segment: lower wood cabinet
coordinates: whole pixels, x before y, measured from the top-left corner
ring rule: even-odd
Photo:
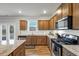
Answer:
[[[37,45],[47,45],[48,43],[48,41],[46,40],[48,40],[47,37],[48,36],[37,36]]]
[[[77,56],[65,48],[63,48],[62,55],[65,56]]]
[[[21,39],[25,39],[26,40],[25,44],[28,45],[47,45],[48,43],[48,37],[46,36],[27,36],[22,38],[22,37],[19,36],[19,40],[21,38]]]
[[[25,56],[25,43],[23,43],[23,44],[13,51],[9,56],[12,56],[10,55],[15,56]]]
[[[26,43],[24,44],[28,45],[31,45],[32,41],[31,36],[26,36],[25,41],[26,39]]]
[[[37,37],[36,36],[32,36],[31,39],[31,43],[32,45],[36,45],[37,43]]]

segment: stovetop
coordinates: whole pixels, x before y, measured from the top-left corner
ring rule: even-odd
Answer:
[[[56,42],[58,44],[63,45],[61,44],[66,45],[79,45],[77,44],[73,44],[69,42],[63,41],[62,39],[56,40],[58,39],[53,40],[52,38],[52,42]]]

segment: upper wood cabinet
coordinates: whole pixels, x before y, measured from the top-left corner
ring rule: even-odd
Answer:
[[[41,30],[48,30],[49,28],[49,21],[47,20],[38,20],[38,29]]]
[[[27,21],[23,20],[20,20],[20,30],[26,30],[27,28]]]
[[[72,8],[72,3],[64,3],[60,5],[56,11],[56,13],[53,17],[52,16],[53,20],[51,18],[49,23],[51,24],[51,20],[54,24],[50,26],[50,30],[53,26],[53,29],[56,29],[56,22],[61,19],[67,16],[72,16],[73,12],[73,8],[72,10],[73,6]],[[60,23],[60,25],[61,25],[61,24]]]
[[[72,21],[71,24],[72,22],[72,29],[79,29],[79,15],[78,17],[79,13],[79,3],[64,3],[60,5],[56,11],[56,13],[49,21],[49,29],[56,29],[56,22],[61,19],[67,16],[71,16],[72,18],[71,17]],[[60,23],[60,25],[61,25],[61,24]]]
[[[56,29],[56,22],[59,20],[57,15],[55,15],[54,18],[54,29]]]
[[[56,14],[58,18],[59,19],[60,19],[67,16],[72,16],[72,12],[73,12],[72,8],[72,4],[70,3],[63,3],[63,5],[62,3],[56,11]]]
[[[79,3],[74,3],[73,6],[73,29],[79,29]]]
[[[49,21],[49,29],[52,30],[54,29],[54,18],[52,17]]]
[[[49,29],[49,25],[48,20],[43,20],[43,24],[44,28],[42,29],[47,30]]]
[[[72,16],[72,11],[73,13],[72,8],[72,4],[70,3],[65,3],[60,6],[61,8],[62,13],[62,17],[68,16]]]
[[[59,16],[55,15],[49,20],[49,29],[52,30],[56,29],[56,22],[58,21],[58,17]]]
[[[38,23],[38,29],[41,30],[43,29],[43,21],[39,20]]]
[[[56,15],[58,20],[62,18],[62,7],[59,7],[56,12]]]

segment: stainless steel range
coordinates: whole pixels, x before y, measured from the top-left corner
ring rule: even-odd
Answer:
[[[51,46],[52,44],[52,49],[55,56],[62,56],[62,44],[67,45],[78,45],[79,44],[78,41],[79,43],[78,36],[74,35],[66,34],[61,35],[63,36],[56,38],[58,39],[53,40],[52,38],[51,42],[52,40]]]

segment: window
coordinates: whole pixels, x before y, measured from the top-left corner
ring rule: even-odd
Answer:
[[[37,21],[35,20],[30,20],[29,23],[29,30],[31,31],[35,31],[37,26],[36,23],[37,25]]]

